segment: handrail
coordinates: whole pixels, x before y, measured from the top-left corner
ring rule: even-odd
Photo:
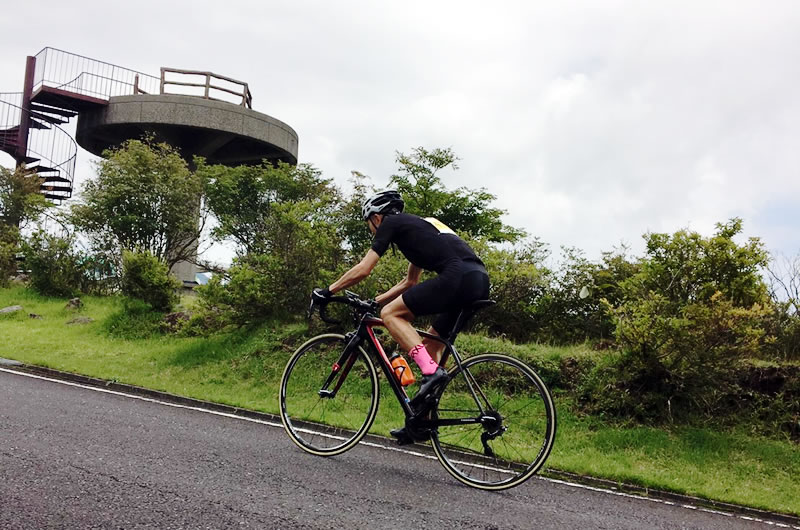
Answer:
[[[184,86],[204,89],[204,95],[199,97],[219,101],[227,101],[210,96],[211,89],[220,91],[241,97],[241,101],[240,105],[248,108],[252,108],[252,95],[246,82],[241,81],[207,71],[191,70],[162,67],[161,72],[160,94],[166,94],[165,89],[166,85]],[[167,73],[172,73],[182,75],[204,76],[206,82],[200,83],[196,83],[180,81],[172,81],[165,78]],[[240,85],[241,89],[238,91],[212,84],[211,79],[225,81],[236,85]]]
[[[107,99],[115,95],[121,95],[115,92],[116,83],[134,87],[140,86],[144,89],[154,93],[158,86],[159,78],[147,74],[50,47],[45,47],[36,56],[36,64],[34,80],[34,92],[43,86],[57,87],[66,85],[84,76],[91,77],[98,79],[104,78],[115,82],[104,84],[98,83],[91,92],[102,99]]]
[[[131,83],[87,72],[83,72],[71,80],[55,87],[66,91],[90,96],[111,97],[117,92],[124,92],[119,95],[125,95],[129,90],[115,91],[114,87],[120,85],[124,87],[131,87],[135,89],[135,83]],[[101,89],[95,89],[98,85]],[[90,88],[83,86],[87,84]]]
[[[168,68],[161,68],[160,78],[140,72],[50,47],[45,47],[37,54],[33,88],[34,92],[44,86],[58,88],[67,87],[78,93],[104,99],[119,95],[134,94],[157,94],[168,95],[164,87],[172,85],[203,89],[203,95],[197,97],[236,104],[252,109],[252,95],[246,82],[210,72],[195,70]],[[205,76],[204,82],[191,82],[168,80],[166,74]],[[213,96],[213,93],[231,94],[242,100],[235,102]],[[234,89],[223,86],[212,81],[224,81],[238,86]],[[92,80],[85,83],[90,87],[72,87],[73,83],[78,84],[80,80]],[[127,87],[120,91],[119,86]]]

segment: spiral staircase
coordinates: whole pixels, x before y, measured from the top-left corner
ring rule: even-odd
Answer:
[[[40,191],[46,198],[59,202],[72,197],[77,145],[70,134],[60,126],[78,114],[68,109],[33,103],[27,110],[21,107],[22,93],[0,93],[0,149],[12,156],[25,171],[36,174],[40,182]]]
[[[28,173],[37,175],[40,182],[40,192],[47,198],[59,203],[72,197],[77,153],[77,144],[72,134],[63,128],[79,113],[107,106],[110,97],[121,94],[142,94],[146,93],[139,85],[157,86],[158,78],[52,48],[45,48],[35,56],[27,59],[23,92],[0,93],[0,150],[14,158],[16,165]]]

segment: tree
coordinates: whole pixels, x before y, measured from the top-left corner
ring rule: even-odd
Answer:
[[[270,252],[275,243],[270,237],[275,215],[273,211],[276,205],[306,201],[314,205],[302,217],[311,223],[329,221],[339,201],[339,193],[332,185],[330,180],[322,178],[320,171],[308,164],[294,166],[281,162],[276,166],[267,163],[257,166],[246,166],[230,167],[219,165],[207,165],[199,159],[197,173],[207,183],[206,190],[208,207],[218,221],[218,225],[213,229],[213,235],[217,240],[230,239],[236,243],[240,255]]]
[[[52,204],[40,192],[40,181],[36,173],[27,170],[23,167],[19,167],[13,171],[4,167],[0,167],[0,223],[8,227],[20,227],[28,222],[37,218]]]
[[[217,240],[229,239],[236,243],[238,256],[225,275],[215,275],[208,284],[198,288],[200,310],[191,323],[205,330],[231,325],[245,325],[271,318],[284,318],[301,314],[307,305],[309,292],[315,287],[330,284],[332,272],[340,265],[343,252],[338,209],[340,202],[339,191],[312,166],[305,164],[295,167],[287,164],[231,167],[210,165],[198,160],[198,172],[207,183],[207,205],[219,223],[212,233]]]
[[[0,166],[0,287],[7,285],[10,277],[14,275],[17,269],[17,254],[20,249],[20,228],[25,226],[28,222],[37,219],[46,209],[52,205],[40,192],[40,182],[37,174],[20,167],[13,170]]]
[[[489,206],[497,198],[484,188],[473,190],[462,187],[448,191],[437,174],[441,170],[447,168],[457,169],[458,158],[450,148],[436,148],[430,151],[422,147],[417,147],[408,155],[398,152],[396,160],[399,165],[398,174],[392,176],[390,182],[403,196],[406,203],[406,211],[425,217],[432,216],[437,218],[455,231],[466,233],[473,237],[486,239],[492,242],[515,242],[526,235],[522,230],[503,224],[501,218],[505,211]]]
[[[175,148],[163,143],[156,143],[151,139],[126,141],[121,147],[103,152],[105,158],[96,164],[97,178],[86,183],[79,204],[72,206],[72,220],[76,227],[88,234],[97,248],[111,249],[120,256],[123,249],[148,251],[170,267],[181,261],[194,259],[205,217],[201,211],[203,184],[201,178],[189,169],[188,165]]]

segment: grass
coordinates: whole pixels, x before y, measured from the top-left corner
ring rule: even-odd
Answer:
[[[125,313],[118,298],[83,297],[85,306],[77,312],[64,308],[66,300],[39,297],[24,288],[0,289],[0,307],[22,304],[24,311],[0,316],[0,356],[33,364],[276,414],[279,379],[290,353],[309,336],[305,324],[279,324],[204,338],[179,337],[158,335],[137,339],[127,338],[118,330],[136,328],[125,319],[135,319],[135,313]],[[558,436],[547,466],[563,470],[800,516],[800,446],[791,442],[754,436],[743,429],[720,431],[702,428],[674,427],[670,429],[606,424],[601,418],[576,415],[568,394],[560,391],[555,395],[559,415]],[[517,345],[476,335],[464,335],[457,346],[465,352],[503,351],[527,360],[541,372],[557,367],[560,359],[603,355],[585,346],[559,348],[537,345]],[[401,410],[384,388],[380,410],[372,431],[384,435],[402,423]],[[76,316],[88,316],[94,321],[87,324],[66,324]],[[41,315],[41,319],[29,318],[29,312]]]

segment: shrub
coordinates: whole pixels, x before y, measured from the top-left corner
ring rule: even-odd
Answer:
[[[550,272],[542,263],[547,254],[544,245],[536,239],[527,243],[515,246],[510,249],[501,249],[490,246],[484,242],[471,242],[472,246],[485,263],[491,284],[490,296],[497,304],[481,312],[478,320],[491,334],[498,335],[502,334],[515,341],[527,341],[536,338],[542,324],[537,318],[536,303],[546,291]]]
[[[303,314],[308,305],[310,292],[315,286],[329,285],[342,253],[335,225],[313,218],[314,203],[303,201],[295,203],[273,204],[270,209],[270,222],[263,240],[270,243],[264,253],[254,253],[238,258],[228,272],[228,277],[215,276],[207,285],[199,287],[199,313],[192,320],[192,325],[204,325],[222,327],[226,325],[246,325],[270,319],[292,317]]]
[[[23,245],[25,264],[30,273],[30,284],[33,289],[41,294],[49,296],[71,297],[82,291],[89,291],[90,280],[86,273],[84,263],[86,256],[75,249],[74,237],[70,236],[65,237],[49,234],[41,230],[34,233]]]
[[[9,286],[11,277],[15,275],[17,270],[17,265],[16,256],[19,246],[18,230],[14,227],[0,224],[0,288]]]
[[[767,334],[767,323],[773,312],[760,271],[767,257],[759,240],[753,239],[739,247],[732,238],[741,231],[741,221],[735,219],[726,224],[720,224],[715,235],[709,239],[684,230],[672,234],[651,234],[647,236],[647,253],[639,272],[621,284],[622,302],[616,308],[608,304],[616,323],[616,338],[622,350],[621,356],[610,365],[599,367],[593,379],[587,384],[584,394],[591,407],[616,414],[633,416],[639,419],[657,421],[696,413],[715,414],[724,408],[727,396],[734,392],[734,372],[740,360],[758,355],[764,343],[773,340]]]
[[[146,302],[155,310],[165,312],[170,310],[178,301],[179,297],[176,291],[181,287],[181,282],[169,274],[168,266],[148,251],[123,251],[121,291],[125,295]]]

